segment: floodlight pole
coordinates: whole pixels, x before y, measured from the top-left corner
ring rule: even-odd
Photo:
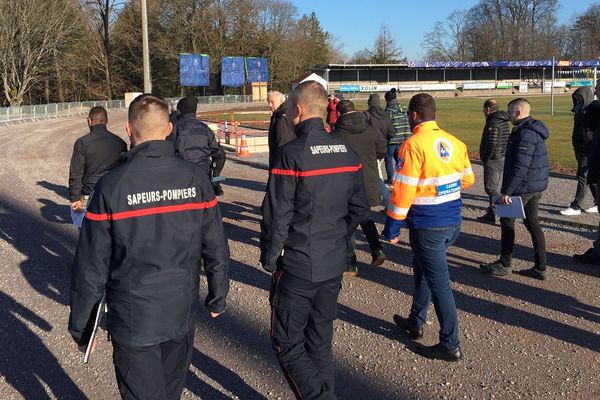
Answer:
[[[147,9],[147,5],[146,0],[141,0],[142,27],[142,34],[143,56],[143,71],[144,93],[152,93],[152,85],[150,77],[149,45],[148,42],[148,28]]]
[[[552,61],[552,74],[551,93],[551,114],[553,117],[554,113],[554,92],[555,72],[555,59],[553,56]]]

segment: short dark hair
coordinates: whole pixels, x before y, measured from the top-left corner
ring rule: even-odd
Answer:
[[[345,114],[351,111],[355,111],[355,106],[353,102],[349,100],[341,100],[336,107],[336,109],[340,114],[341,115]]]
[[[294,110],[296,105],[301,104],[306,110],[309,115],[325,117],[327,102],[327,93],[322,85],[315,81],[306,81],[299,84],[290,94],[288,100]]]
[[[411,98],[408,106],[409,112],[416,112],[419,116],[422,121],[435,120],[436,112],[436,104],[434,98],[430,95],[426,93],[419,93]]]
[[[162,128],[153,124],[147,124],[146,120],[150,115],[150,120],[158,118],[158,122],[164,122],[165,126],[169,124],[169,106],[167,102],[160,97],[149,94],[142,94],[134,99],[129,105],[128,116],[129,123],[133,126],[137,134],[143,136],[152,135],[156,133],[154,129]]]
[[[489,108],[492,111],[498,111],[499,109],[499,103],[494,99],[487,99],[484,103],[483,107],[485,108]]]
[[[91,108],[88,114],[88,119],[93,122],[95,123],[102,124],[106,124],[108,120],[107,114],[107,110],[102,106],[96,106]]]

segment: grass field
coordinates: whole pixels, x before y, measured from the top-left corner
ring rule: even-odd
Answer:
[[[550,137],[547,142],[550,161],[555,171],[572,172],[576,165],[571,142],[573,119],[571,111],[572,103],[570,95],[555,96],[554,115],[550,113],[551,99],[547,94],[546,96],[532,96],[527,98],[532,104],[532,116],[544,122],[550,130]],[[485,123],[484,117],[482,112],[483,98],[445,98],[436,100],[437,106],[437,119],[439,126],[456,136],[466,143],[471,154],[477,156],[482,130]],[[270,117],[268,114],[256,113],[258,114],[247,114],[235,115],[236,121],[268,121]],[[355,104],[357,109],[362,110],[367,108],[367,100],[356,100]],[[230,113],[218,114],[210,117],[225,120],[230,120]],[[506,104],[514,97],[498,99],[502,109],[506,110]],[[400,103],[406,106],[409,99],[401,99]]]
[[[554,115],[550,113],[551,101],[550,96],[527,97],[532,105],[532,116],[546,124],[550,132],[550,136],[547,142],[550,162],[553,164],[554,170],[569,170],[576,167],[576,163],[571,142],[571,138],[573,123],[573,117],[570,111],[572,103],[570,94],[569,95],[555,96]],[[437,120],[440,127],[456,136],[466,143],[470,152],[474,154],[478,153],[479,144],[485,120],[482,111],[482,106],[485,99],[479,98],[449,98],[449,99],[436,99],[437,109]],[[506,105],[512,98],[498,98],[502,109],[506,110]],[[356,101],[356,107],[362,109],[367,108],[366,101]],[[401,99],[400,104],[408,105],[408,99]]]

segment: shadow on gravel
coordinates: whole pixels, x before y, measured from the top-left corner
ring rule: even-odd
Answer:
[[[385,382],[381,382],[377,377],[362,373],[358,373],[347,366],[336,365],[336,390],[340,398],[347,399],[354,398],[393,399],[414,398],[406,388],[401,393],[392,393],[385,389]],[[225,324],[219,324],[219,319],[210,321],[210,325],[220,330],[220,334],[226,337],[230,337],[240,343],[244,343],[246,351],[259,354],[262,359],[271,360],[271,368],[279,368],[276,364],[276,359],[271,350],[268,334],[259,332],[250,332],[249,327],[225,314]],[[394,324],[362,313],[339,303],[338,308],[338,319],[393,340],[399,340],[404,343],[406,347],[414,351],[414,345],[408,338],[400,337],[399,333]],[[270,274],[259,269],[233,259],[231,259],[229,274],[230,279],[265,291],[265,302],[270,288]],[[258,235],[255,231],[226,222],[225,227],[227,238],[257,247],[257,242],[252,242],[252,238]],[[251,399],[264,397],[239,397]],[[198,368],[203,370],[202,365],[198,364]]]
[[[224,186],[232,186],[264,193],[266,189],[266,184],[261,182],[253,181],[244,179],[236,178],[227,178],[223,183]]]
[[[35,183],[37,184],[37,185],[42,187],[55,193],[59,196],[67,200],[69,199],[68,192],[68,187],[61,185],[60,185],[46,181],[39,181]]]
[[[502,323],[525,329],[555,338],[559,340],[596,351],[600,351],[600,336],[589,331],[563,323],[516,308],[462,293],[454,290],[455,301],[458,309],[475,315]],[[581,303],[572,297],[501,278],[492,277],[481,273],[470,265],[454,262],[450,253],[449,265],[451,276],[451,281],[509,296],[577,317],[587,319],[594,322],[600,322],[600,312],[598,308]],[[397,270],[364,268],[360,273],[359,277],[404,292],[407,296],[412,296],[413,288],[413,279],[412,274],[406,274]],[[406,315],[410,310],[400,310],[400,315]],[[397,263],[395,258],[390,259]]]
[[[69,288],[70,276],[67,266],[72,262],[73,256],[68,247],[75,245],[76,233],[71,236],[57,229],[52,224],[31,216],[30,212],[14,204],[0,198],[0,209],[6,210],[0,216],[0,238],[8,243],[27,258],[19,264],[23,275],[34,289],[41,294],[61,304],[67,304],[67,296]]]
[[[479,260],[471,260],[476,264],[489,261],[498,260],[500,252],[500,229],[498,229],[498,236],[493,238],[485,237],[464,232],[461,232],[454,246],[476,253],[492,255],[494,257],[483,257]],[[596,277],[600,277],[600,269],[588,265],[575,263],[571,256],[547,251],[547,264],[550,268],[550,274],[553,268],[557,268],[571,271]],[[514,243],[513,259],[520,259],[525,261],[533,266],[534,258],[533,248]],[[528,232],[522,232],[528,240],[530,237]]]
[[[48,221],[53,223],[64,224],[71,224],[72,222],[70,218],[70,208],[68,205],[64,205],[58,204],[51,200],[47,199],[41,199],[41,198],[37,201],[42,204],[40,210],[42,217]]]
[[[221,386],[240,399],[267,399],[262,395],[249,385],[237,374],[213,359],[201,353],[198,349],[194,349],[192,364],[194,366],[211,379],[219,383]],[[189,372],[186,381],[186,388],[200,398],[214,400],[227,400],[231,398],[203,381],[193,373]]]
[[[18,391],[26,399],[48,399],[52,398],[46,393],[47,389],[53,394],[53,398],[62,399],[86,399],[85,395],[64,371],[53,354],[48,350],[38,335],[29,328],[24,321],[28,321],[39,329],[48,332],[52,330],[51,325],[36,314],[4,293],[0,291],[0,354],[0,372],[8,384]]]
[[[256,367],[279,371],[279,367],[275,356],[272,350],[267,327],[259,328],[252,322],[225,313],[222,317],[212,320],[205,315],[199,317],[199,328],[209,332],[216,337],[224,337],[243,346],[243,350],[234,357],[244,357],[249,354],[256,359]],[[335,366],[336,378],[336,392],[340,399],[394,399],[417,398],[406,388],[398,388],[397,383],[394,392],[385,387],[387,383],[377,376],[373,376],[366,372],[353,369],[347,365],[340,365],[337,361]],[[413,346],[407,338],[400,338],[393,324],[359,312],[349,307],[338,304],[338,319],[357,325],[366,330],[375,332],[393,340],[401,340],[409,349]],[[229,272],[230,279],[248,285],[264,290],[264,299],[259,301],[267,301],[270,279],[270,275],[258,269],[232,259]],[[223,383],[224,377],[219,374],[211,378],[218,382],[233,393],[237,394],[232,388]],[[286,385],[281,374],[281,382],[265,382],[262,386]],[[224,398],[217,396],[213,397],[208,394],[214,390],[203,385],[208,399],[219,399]],[[240,396],[240,399],[263,399],[264,395],[255,396]],[[210,376],[210,372],[205,370],[203,363],[193,364]],[[222,367],[235,370],[235,365]],[[235,351],[235,346],[229,346],[230,351]],[[289,398],[293,394],[289,389]],[[200,383],[197,376],[196,383]]]

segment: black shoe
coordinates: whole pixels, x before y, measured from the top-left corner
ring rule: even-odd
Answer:
[[[587,251],[582,254],[577,254],[573,255],[573,259],[577,262],[595,265],[600,265],[600,256],[597,255],[593,250],[594,249],[588,249]]]
[[[496,222],[496,217],[494,213],[492,212],[486,212],[485,214],[476,218],[477,221],[484,223],[495,224]]]
[[[544,281],[548,279],[549,275],[547,270],[540,270],[534,267],[532,268],[518,271],[517,273],[520,275],[540,280]]]
[[[385,255],[381,249],[379,250],[378,250],[372,254],[372,259],[371,266],[373,267],[378,266],[384,263],[387,259]]]
[[[512,268],[510,266],[506,267],[499,260],[491,263],[481,263],[480,268],[487,273],[491,275],[498,276],[504,276],[508,275],[512,272]]]
[[[444,347],[439,343],[432,346],[422,346],[416,349],[416,353],[430,359],[437,359],[452,362],[456,362],[462,359],[463,357],[460,347],[448,349]]]
[[[410,338],[414,340],[420,340],[423,336],[423,327],[419,327],[411,324],[408,318],[404,318],[397,314],[393,316],[394,323],[400,328],[409,334]]]

